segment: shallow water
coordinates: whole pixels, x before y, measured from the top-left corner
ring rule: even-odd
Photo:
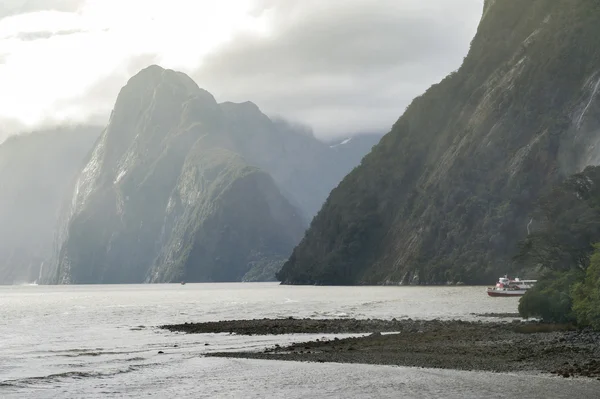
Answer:
[[[211,351],[252,349],[315,338],[307,335],[253,337],[224,334],[191,335],[172,333],[158,329],[157,325],[182,322],[248,318],[301,317],[411,318],[482,319],[472,314],[516,312],[517,298],[489,298],[484,287],[342,287],[282,286],[273,283],[230,284],[55,286],[0,286],[0,397],[70,398],[121,397],[284,397],[288,398],[321,397],[359,398],[364,397],[448,398],[507,397],[511,396],[564,398],[574,396],[595,398],[600,388],[598,381],[568,380],[546,376],[498,374],[381,366],[321,364],[206,358],[202,354]]]

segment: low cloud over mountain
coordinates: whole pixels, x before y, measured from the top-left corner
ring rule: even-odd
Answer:
[[[388,130],[409,101],[428,86],[459,66],[474,33],[482,10],[482,0],[379,1],[375,4],[367,0],[293,1],[251,0],[243,1],[225,0],[220,2],[175,0],[150,2],[138,0],[42,0],[34,1],[14,0],[0,5],[0,116],[4,135],[33,127],[67,121],[106,122],[114,98],[127,79],[143,67],[155,63],[189,73],[200,85],[215,94],[218,100],[244,101],[251,98],[269,115],[303,122],[312,126],[319,137],[331,137],[355,132]],[[24,88],[35,89],[35,98]]]

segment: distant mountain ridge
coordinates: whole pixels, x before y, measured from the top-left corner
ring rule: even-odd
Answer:
[[[102,128],[98,126],[81,126],[62,127],[10,137],[0,145],[0,284],[11,284],[37,281],[41,265],[51,257],[55,231],[58,220],[58,214],[64,195],[70,187],[82,165],[86,155],[91,149]]]
[[[137,283],[142,282],[270,280],[300,240],[309,221],[319,208],[329,192],[364,154],[336,151],[310,134],[280,120],[272,121],[253,103],[217,103],[211,94],[199,88],[187,75],[151,65],[131,78],[119,94],[109,122],[82,169],[61,217],[53,259],[42,273],[42,282],[63,284],[80,283]]]

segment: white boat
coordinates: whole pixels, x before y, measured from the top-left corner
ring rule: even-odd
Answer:
[[[525,294],[538,280],[522,280],[518,278],[512,279],[505,275],[505,276],[500,278],[495,287],[488,288],[486,293],[490,296],[495,297],[508,297],[521,296]]]

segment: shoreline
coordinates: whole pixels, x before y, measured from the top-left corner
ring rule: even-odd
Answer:
[[[371,334],[363,337],[323,339],[267,348],[259,352],[214,352],[205,356],[218,357],[313,362],[353,363],[451,369],[473,371],[510,372],[535,372],[550,373],[564,377],[586,377],[600,380],[600,333],[588,330],[576,330],[571,326],[513,320],[513,322],[439,320],[315,319],[287,319],[232,320],[228,321],[166,325],[158,327],[172,332],[197,333],[227,333],[243,335],[316,334],[339,334],[344,333]]]

